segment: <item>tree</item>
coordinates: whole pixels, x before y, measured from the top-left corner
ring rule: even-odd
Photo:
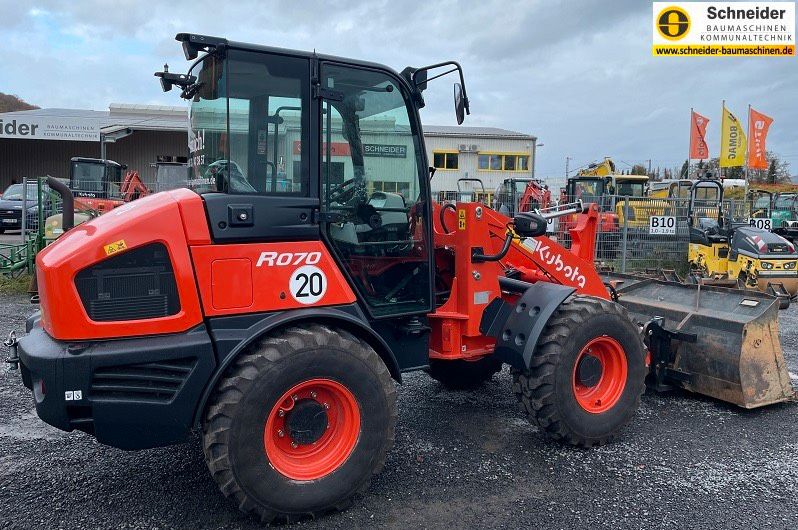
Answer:
[[[17,96],[0,92],[0,113],[19,111],[39,109],[41,107],[29,104]]]
[[[640,164],[636,164],[634,165],[633,165],[629,173],[631,175],[646,175],[648,174],[647,169],[646,167]]]
[[[766,151],[766,158],[769,162],[767,170],[749,170],[749,181],[756,183],[761,183],[774,184],[787,183],[791,181],[791,173],[789,161],[783,160],[777,153],[770,151]]]
[[[776,159],[771,159],[767,172],[767,182],[773,184],[777,183],[777,163]]]
[[[689,172],[689,160],[685,160],[683,164],[682,165],[680,172],[679,171],[680,178],[688,178]]]

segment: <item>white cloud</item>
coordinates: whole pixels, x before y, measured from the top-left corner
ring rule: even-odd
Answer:
[[[135,1],[131,0],[64,2],[46,0],[30,3],[0,0],[6,47],[0,91],[11,92],[41,106],[102,109],[112,101],[179,104],[175,94],[162,94],[152,73],[168,62],[174,72],[186,65],[173,34],[188,31],[283,47],[310,50],[385,63],[397,69],[449,59],[459,60],[464,66],[473,111],[466,124],[492,125],[536,134],[545,146],[539,150],[538,175],[562,176],[566,156],[573,157],[572,167],[608,156],[635,163],[651,158],[655,167],[679,165],[686,155],[690,106],[710,117],[709,146],[717,154],[721,99],[743,116],[748,103],[775,118],[769,146],[798,160],[798,151],[792,131],[798,112],[793,100],[798,77],[794,59],[746,59],[652,58],[650,51],[650,6],[640,1],[499,0],[423,2],[375,0],[358,4],[343,0],[288,0],[220,2],[208,0]],[[426,123],[453,124],[450,81],[431,84],[422,115]]]

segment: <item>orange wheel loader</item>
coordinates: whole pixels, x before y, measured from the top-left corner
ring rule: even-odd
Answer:
[[[178,34],[187,59],[194,61],[187,74],[158,72],[164,90],[178,87],[190,106],[189,149],[192,181],[203,184],[202,193],[185,189],[152,194],[71,229],[36,257],[41,310],[28,320],[25,338],[9,340],[11,366],[20,366],[24,384],[31,389],[40,418],[59,429],[89,432],[101,443],[125,449],[140,449],[182,442],[195,430],[201,433],[207,466],[222,491],[242,510],[264,521],[293,520],[347,507],[381,469],[393,442],[397,415],[395,384],[406,371],[425,370],[448,387],[469,388],[481,383],[506,363],[514,373],[513,391],[532,420],[551,438],[579,446],[599,445],[615,437],[636,412],[647,372],[641,329],[612,297],[591,264],[598,211],[590,207],[573,230],[570,252],[545,237],[546,218],[525,212],[511,219],[474,202],[441,206],[432,202],[419,112],[428,83],[447,73],[459,74],[454,93],[458,123],[470,111],[461,67],[453,61],[397,72],[379,64],[248,44],[194,34]]]

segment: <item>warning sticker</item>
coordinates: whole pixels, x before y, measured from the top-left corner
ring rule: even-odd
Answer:
[[[126,244],[124,240],[118,240],[118,241],[105,245],[104,248],[106,255],[111,255],[117,253],[126,249]]]
[[[466,211],[461,209],[462,210],[458,210],[458,229],[461,230],[465,230],[466,228]]]

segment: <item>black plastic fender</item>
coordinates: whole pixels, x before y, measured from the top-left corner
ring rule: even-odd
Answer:
[[[194,424],[199,427],[208,400],[225,371],[238,355],[255,341],[270,331],[289,325],[300,325],[304,321],[311,321],[339,327],[358,335],[372,346],[386,365],[393,379],[401,384],[401,372],[397,359],[386,341],[374,331],[356,306],[301,309],[272,313],[265,313],[226,317],[216,317],[208,320],[208,328],[218,356],[218,367],[205,389],[197,405]]]
[[[508,278],[499,278],[502,289],[523,293],[514,305],[496,297],[486,308],[480,322],[480,332],[485,335],[495,337],[497,341],[494,356],[520,370],[529,368],[538,340],[546,324],[554,312],[576,289],[558,284],[542,282],[530,283]]]

